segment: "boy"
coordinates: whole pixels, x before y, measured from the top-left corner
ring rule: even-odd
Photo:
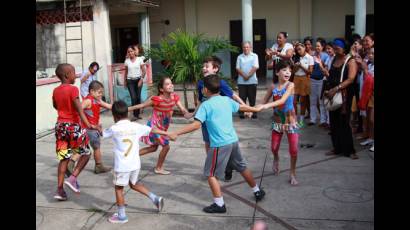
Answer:
[[[214,56],[210,57],[207,57],[204,59],[202,71],[205,78],[210,75],[216,74],[219,72],[222,62],[218,57]],[[246,105],[239,96],[235,94],[225,80],[220,79],[220,95],[229,97],[236,101],[242,105]],[[204,80],[200,79],[198,82],[197,88],[198,92],[198,98],[199,102],[196,111],[201,104],[208,99],[203,93],[204,85]],[[202,130],[203,140],[205,143],[205,153],[209,152],[209,136],[206,125],[205,123],[202,123]],[[228,169],[225,173],[225,180],[230,181],[232,177],[232,170]]]
[[[81,83],[80,87],[80,91],[82,98],[84,98],[88,95],[89,91],[89,84],[93,81],[97,80],[97,78],[95,75],[99,69],[99,64],[96,62],[92,62],[89,67],[87,72],[85,70],[80,78]]]
[[[164,199],[151,192],[142,184],[138,180],[138,176],[141,166],[139,154],[139,139],[143,136],[148,136],[150,132],[156,133],[164,135],[168,135],[168,133],[160,130],[154,129],[151,130],[151,127],[132,122],[128,118],[128,109],[126,103],[123,101],[116,101],[112,106],[112,112],[115,123],[111,128],[104,130],[103,135],[104,138],[111,137],[113,138],[114,146],[114,177],[113,182],[115,186],[115,190],[118,213],[114,213],[108,220],[112,223],[124,223],[129,222],[125,212],[123,189],[128,184],[134,190],[143,194],[151,199],[158,209],[159,213],[162,209],[164,204]]]
[[[207,101],[203,102],[196,113],[194,122],[176,131],[169,134],[170,138],[174,139],[179,135],[191,132],[200,128],[202,123],[206,123],[209,135],[210,143],[210,148],[207,154],[204,169],[204,175],[208,177],[208,182],[214,198],[214,203],[202,210],[208,213],[225,213],[226,211],[219,183],[217,178],[221,178],[229,160],[232,168],[240,172],[248,184],[252,188],[255,197],[257,201],[261,200],[264,196],[265,192],[257,186],[250,170],[246,166],[246,162],[241,154],[238,143],[238,139],[233,124],[232,113],[240,111],[249,112],[258,112],[262,109],[258,109],[245,105],[241,105],[227,97],[219,96],[220,80],[217,75],[209,75],[204,80],[204,92],[208,99]]]
[[[77,87],[73,86],[76,78],[74,67],[71,65],[66,63],[64,64],[59,64],[56,69],[56,75],[61,80],[62,84],[54,89],[52,98],[53,102],[53,106],[58,112],[58,118],[55,126],[56,148],[57,157],[59,161],[57,178],[58,186],[57,191],[54,198],[61,201],[67,200],[67,195],[63,188],[63,182],[76,193],[80,193],[77,177],[88,162],[90,152],[88,146],[88,138],[86,134],[86,130],[81,127],[80,120],[81,119],[85,126],[97,129],[97,126],[90,124],[84,113],[79,100],[79,91]],[[64,182],[64,175],[67,169],[67,165],[73,152],[81,155],[80,159],[71,176]]]

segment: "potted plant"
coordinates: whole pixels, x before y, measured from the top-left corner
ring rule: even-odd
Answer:
[[[232,46],[228,40],[221,38],[205,38],[203,34],[190,34],[179,29],[174,32],[172,32],[166,37],[160,41],[158,48],[152,48],[147,50],[147,56],[163,63],[164,67],[165,67],[163,73],[170,77],[174,83],[183,85],[184,106],[188,109],[187,91],[187,87],[190,83],[196,85],[197,81],[201,78],[203,61],[205,57],[214,55],[218,52],[223,51],[238,52],[238,47]]]

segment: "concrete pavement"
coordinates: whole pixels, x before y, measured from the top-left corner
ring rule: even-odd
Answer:
[[[76,195],[67,188],[68,200],[64,202],[55,201],[53,197],[56,187],[57,161],[55,155],[55,139],[52,134],[37,140],[36,151],[36,205],[37,229],[47,230],[82,229],[196,229],[249,229],[254,209],[254,199],[252,191],[236,171],[231,182],[222,182],[227,213],[223,214],[207,214],[202,211],[203,207],[212,203],[212,197],[207,181],[202,175],[205,154],[200,130],[192,133],[179,137],[177,141],[171,143],[171,149],[165,162],[165,167],[173,173],[165,176],[155,175],[152,170],[155,165],[159,151],[142,157],[141,181],[153,192],[165,198],[165,206],[162,213],[158,214],[149,199],[127,187],[125,197],[129,222],[122,225],[115,225],[108,222],[107,217],[116,211],[114,192],[111,173],[93,174],[94,162],[92,157],[79,178],[82,194]],[[248,162],[249,167],[259,183],[266,154],[268,152],[262,185],[266,192],[265,199],[257,204],[256,218],[266,221],[271,229],[374,229],[374,201],[373,197],[374,179],[374,155],[365,148],[355,145],[360,159],[354,160],[344,157],[328,157],[323,154],[331,148],[330,137],[325,130],[316,126],[305,127],[301,133],[300,144],[306,143],[315,144],[314,148],[299,148],[297,176],[300,185],[292,187],[288,182],[289,174],[289,160],[287,140],[284,136],[280,149],[280,162],[281,174],[277,176],[272,175],[272,163],[273,157],[270,151],[270,120],[271,110],[260,113],[258,120],[240,120],[236,115],[234,118],[242,152]],[[102,140],[103,161],[108,165],[113,165],[112,140]],[[103,127],[108,127],[114,123],[110,111],[101,115]],[[146,109],[140,122],[145,124],[151,110]],[[257,102],[261,101],[265,91],[259,89]],[[170,130],[178,129],[184,124],[171,124]]]

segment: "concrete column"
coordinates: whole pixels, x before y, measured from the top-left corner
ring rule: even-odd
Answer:
[[[243,41],[250,41],[252,45],[253,43],[253,25],[252,6],[252,0],[242,0],[242,25],[243,37]]]
[[[102,67],[97,73],[99,80],[107,87],[104,87],[106,97],[109,97],[108,79],[109,75],[108,70],[109,70],[108,66],[112,66],[112,58],[113,60],[112,51],[111,34],[110,27],[109,12],[107,2],[104,0],[96,0],[93,9],[93,23],[94,33],[95,55],[95,61],[99,63],[100,67]]]
[[[362,37],[365,35],[366,31],[366,0],[355,0],[355,27],[354,31]]]
[[[143,47],[145,50],[150,48],[150,29],[149,18],[148,9],[147,7],[146,12],[142,13],[140,13],[140,43]],[[147,92],[148,94],[147,87],[147,83],[152,85],[152,69],[151,62],[149,59],[146,63],[146,77],[144,78],[144,82],[143,86],[141,90],[141,100],[144,101],[148,98]]]
[[[312,0],[299,0],[299,39],[302,39],[307,36],[312,36]]]
[[[196,34],[197,32],[197,0],[186,0],[184,1],[185,19],[185,28],[186,32]]]

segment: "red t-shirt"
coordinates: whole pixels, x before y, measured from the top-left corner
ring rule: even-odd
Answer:
[[[70,84],[61,84],[60,86],[56,87],[53,91],[53,99],[55,102],[58,113],[58,117],[57,122],[61,122],[78,123],[80,122],[80,118],[78,113],[74,105],[74,100],[79,97],[79,92],[78,88]]]
[[[179,100],[179,96],[175,93],[171,93],[171,97],[169,99],[163,98],[160,96],[153,96],[151,100],[152,100],[153,104],[154,110],[162,112],[169,112],[173,111],[172,109],[176,104]]]
[[[89,99],[91,102],[91,107],[87,109],[84,109],[84,112],[90,124],[97,125],[99,124],[100,112],[100,104],[93,96],[89,95],[87,95],[84,99],[84,100]]]

